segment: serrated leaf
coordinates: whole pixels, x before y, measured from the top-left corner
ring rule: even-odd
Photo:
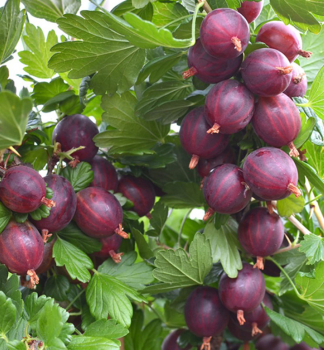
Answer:
[[[40,18],[46,19],[48,21],[52,22],[56,22],[58,18],[62,17],[64,14],[71,13],[75,14],[79,9],[81,5],[81,0],[22,0],[22,2],[30,14],[35,17]]]
[[[44,82],[36,83],[34,87],[32,95],[31,95],[37,105],[43,105],[46,103],[54,97],[68,90],[69,86],[69,85],[64,82],[61,77],[56,77],[58,78],[53,79],[49,82]]]
[[[78,192],[83,189],[89,186],[89,185],[93,180],[94,175],[90,164],[85,162],[79,162],[75,168],[69,167],[71,166],[66,166],[61,173],[61,176],[65,177],[71,184],[74,189],[75,192]]]
[[[9,350],[24,350],[26,349],[26,345],[20,341],[16,340],[13,340],[7,343],[7,345]]]
[[[41,205],[38,209],[28,214],[33,218],[31,219],[38,220],[36,221],[43,219],[41,218],[46,218],[50,215],[51,209],[51,207],[47,207],[46,205],[42,204]]]
[[[306,155],[307,157],[307,163],[311,165],[316,171],[318,175],[322,178],[324,178],[324,148],[313,143],[309,141],[303,146],[305,147],[307,151]]]
[[[311,166],[305,162],[298,160],[300,159],[295,158],[293,159],[296,165],[298,170],[300,180],[302,176],[306,176],[310,183],[315,187],[324,195],[324,181],[317,174],[315,169]]]
[[[12,214],[12,212],[8,209],[0,202],[0,234],[4,230],[11,218]]]
[[[322,15],[324,12],[324,3],[314,0],[270,0],[270,4],[280,19],[286,24],[292,23],[303,31],[309,30],[314,33],[319,33],[321,29],[321,25],[312,14]]]
[[[265,307],[264,309],[270,318],[272,322],[274,322],[280,329],[284,331],[284,333],[291,337],[296,343],[300,343],[307,335],[310,337],[318,344],[322,343],[324,340],[324,336],[310,328],[298,322]]]
[[[25,308],[29,323],[32,328],[32,329],[36,329],[36,324],[39,317],[40,313],[45,305],[46,303],[51,301],[51,298],[49,298],[43,295],[39,297],[38,297],[37,293],[34,292],[28,296],[27,297],[25,301]]]
[[[293,194],[288,197],[284,199],[280,200],[277,201],[277,207],[279,215],[282,216],[288,217],[295,213],[299,213],[303,210],[305,205],[305,201],[304,197],[301,196],[297,198]]]
[[[67,277],[60,275],[54,275],[47,279],[44,289],[44,294],[53,298],[57,301],[63,301],[67,300],[67,293],[70,287],[70,284],[67,278]]]
[[[139,253],[142,259],[149,259],[154,256],[154,254],[152,250],[150,249],[149,245],[145,239],[142,233],[138,230],[134,228],[132,228],[132,235],[134,238],[136,242]]]
[[[9,59],[15,48],[20,38],[23,28],[26,17],[24,10],[20,11],[20,0],[8,0],[0,13],[0,65],[4,63]]]
[[[14,326],[16,320],[16,316],[17,310],[11,299],[7,299],[5,294],[1,291],[0,292],[0,333],[4,335],[8,333],[10,329]]]
[[[118,265],[111,259],[106,260],[98,269],[99,272],[114,277],[128,286],[134,289],[139,290],[143,289],[145,285],[151,283],[153,280],[152,272],[153,268],[145,263],[146,262],[135,263],[137,256],[136,252],[130,252],[123,255],[122,260]]]
[[[72,334],[75,332],[75,328],[73,324],[69,323],[65,323],[63,326],[59,336],[59,339],[66,345],[68,345],[70,342],[72,338]]]
[[[81,250],[72,244],[64,240],[57,236],[57,239],[53,247],[53,256],[55,260],[57,266],[65,266],[68,272],[72,279],[77,279],[82,282],[86,283],[90,280],[91,276],[88,270],[93,268],[93,264],[90,258]]]
[[[97,251],[100,251],[101,247],[101,243],[96,239],[88,236],[83,233],[75,223],[72,222],[63,229],[57,233],[60,237],[74,245],[83,251],[88,254],[90,254]]]
[[[308,259],[308,264],[312,265],[319,261],[324,260],[324,238],[321,237],[314,234],[310,234],[308,235],[304,235],[304,239],[300,242],[301,245],[299,249],[301,252],[305,253]]]
[[[10,91],[4,91],[0,93],[0,103],[1,107],[0,112],[0,150],[16,145],[20,145],[23,139],[27,124],[29,114],[33,107],[31,98],[25,98],[21,99]]]
[[[150,225],[154,228],[158,235],[160,235],[162,231],[168,217],[168,208],[163,204],[161,200],[155,204],[153,208],[151,220],[150,221]]]
[[[111,320],[99,320],[93,323],[88,326],[86,332],[85,330],[84,336],[97,337],[103,337],[109,339],[115,339],[123,337],[129,333],[129,332],[126,328],[119,324],[118,324],[116,320],[109,319]]]
[[[25,29],[27,34],[23,36],[24,41],[27,46],[29,50],[20,51],[19,53],[20,61],[25,65],[24,70],[31,75],[36,77],[46,79],[51,78],[56,73],[47,67],[48,62],[53,53],[50,52],[51,47],[57,44],[58,40],[54,30],[51,30],[48,34],[46,41],[42,29],[31,24],[27,22]]]
[[[103,114],[103,121],[107,122],[110,125],[118,130],[109,130],[99,134],[94,137],[94,141],[98,147],[109,147],[109,154],[124,153],[133,153],[140,154],[144,153],[154,146],[158,142],[164,142],[164,138],[168,133],[171,127],[167,126],[164,126],[156,122],[148,122],[135,116],[134,111],[137,101],[135,96],[131,92],[127,92],[121,95],[116,94],[112,96],[105,95],[102,99],[102,108],[107,112]]]
[[[162,27],[166,26],[171,31],[175,29],[179,24],[182,18],[187,19],[189,14],[187,10],[180,3],[174,2],[165,3],[163,2],[154,2],[153,4],[154,12],[153,16],[152,21],[157,27]],[[169,23],[174,22],[176,23]]]
[[[113,341],[103,337],[97,337],[81,336],[83,337],[77,336],[73,336],[71,341],[69,345],[66,347],[70,350],[119,350],[120,346]]]
[[[156,268],[153,273],[154,277],[160,281],[166,283],[178,283],[183,287],[203,284],[204,279],[211,269],[212,267],[212,258],[210,242],[204,235],[197,233],[194,238],[194,239],[189,248],[189,254],[181,248],[174,250],[161,251],[157,253],[155,263]]]
[[[324,65],[317,74],[315,79],[311,87],[309,97],[309,101],[305,104],[301,105],[303,106],[310,107],[313,109],[317,116],[324,120],[324,115],[323,111],[324,105],[323,99],[324,101],[324,83],[323,85],[324,77]]]
[[[216,263],[220,261],[226,274],[231,278],[237,278],[238,271],[242,269],[242,263],[238,248],[240,247],[237,236],[237,223],[233,219],[229,219],[226,224],[217,229],[213,223],[207,224],[205,229],[204,234],[209,241],[211,245],[213,262]]]
[[[306,118],[306,117],[305,113],[300,113],[301,119],[301,129],[297,137],[294,141],[294,144],[296,148],[300,148],[307,141],[311,135],[313,130],[316,123],[316,119],[314,117]]]
[[[1,288],[3,292],[7,297],[11,299],[17,310],[17,317],[19,317],[22,315],[24,308],[22,297],[22,295],[19,289],[19,280],[18,275],[14,274],[10,276],[10,278],[3,283],[2,288]]]
[[[57,21],[59,28],[71,36],[83,40],[62,43],[55,45],[51,50],[55,53],[49,61],[49,68],[53,69],[57,72],[65,72],[69,71],[68,77],[73,79],[78,78],[82,78],[94,74],[90,82],[90,86],[96,94],[113,93],[117,92],[122,93],[128,90],[136,82],[137,76],[144,62],[145,54],[144,50],[134,46],[125,39],[121,32],[113,30],[111,20],[106,14],[96,11],[81,11],[82,17],[71,15],[66,15]]]
[[[132,288],[127,286],[114,277],[97,272],[95,272],[86,290],[86,298],[92,315],[98,320],[103,318],[107,319],[109,314],[112,318],[116,320],[121,324],[127,327],[130,325],[133,309],[129,298],[138,302],[145,302],[146,300],[137,292]]]

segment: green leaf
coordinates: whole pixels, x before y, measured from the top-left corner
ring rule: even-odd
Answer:
[[[42,218],[46,218],[50,215],[51,209],[52,208],[45,206],[47,205],[42,204],[39,208],[34,211],[28,214],[33,218],[31,219],[37,220],[41,220]]]
[[[237,224],[233,219],[229,219],[226,224],[217,229],[213,223],[208,223],[203,233],[210,242],[212,251],[212,258],[214,263],[220,261],[226,274],[231,278],[237,278],[238,271],[242,269],[242,263],[238,248],[240,247],[237,236]]]
[[[60,275],[54,275],[47,279],[44,289],[44,294],[53,298],[57,301],[63,301],[67,300],[67,293],[70,287],[70,284],[67,278],[67,277]]]
[[[7,343],[7,345],[9,350],[24,350],[26,349],[26,345],[20,341],[16,340],[14,340]]]
[[[71,184],[74,189],[75,192],[78,192],[83,189],[89,186],[89,185],[93,180],[94,175],[90,164],[85,162],[79,162],[75,168],[69,167],[71,166],[66,166],[61,173],[61,176],[65,177]]]
[[[307,118],[306,117],[305,113],[300,113],[301,119],[301,129],[297,137],[294,141],[294,145],[295,145],[297,149],[304,145],[304,143],[308,140],[312,133],[317,120],[313,117]]]
[[[279,215],[282,216],[288,217],[295,213],[299,213],[304,209],[305,203],[305,199],[301,196],[297,198],[296,197],[296,196],[292,194],[288,197],[284,199],[280,200],[277,201],[277,207]]]
[[[153,4],[154,12],[153,16],[152,21],[157,27],[162,27],[167,26],[169,30],[173,31],[181,22],[181,18],[183,17],[187,18],[188,14],[189,14],[187,10],[180,3],[176,2],[165,3],[163,2],[154,2]],[[170,22],[176,22],[172,24]]]
[[[307,104],[305,104],[306,107],[310,107],[313,109],[317,116],[324,120],[324,114],[323,110],[324,106],[324,83],[323,85],[324,77],[324,65],[317,74],[315,79],[311,87],[309,96],[309,100]]]
[[[134,238],[136,242],[138,248],[139,254],[140,255],[142,259],[149,259],[155,255],[149,246],[142,233],[138,230],[134,228],[132,228],[132,235]]]
[[[310,278],[306,276],[297,275],[296,280],[295,278],[296,285],[300,288],[301,292],[300,298],[308,303],[310,306],[323,314],[324,312],[324,281],[322,277],[324,274],[324,262],[319,262],[315,269],[315,278]],[[320,343],[324,342],[322,340]]]
[[[133,313],[133,309],[130,301],[128,297],[137,302],[145,302],[146,300],[137,292],[131,287],[127,286],[116,278],[96,271],[91,280],[86,290],[86,298],[92,315],[98,320],[103,318],[107,319],[109,314],[110,316],[124,326],[128,327],[131,322],[131,318]]]
[[[166,184],[164,187],[163,185],[163,190],[166,194],[161,198],[161,202],[168,206],[168,207],[180,209],[187,208],[194,208],[201,207],[205,204],[205,200],[202,192],[199,185],[194,183],[184,182],[174,182]]]
[[[313,143],[309,141],[304,145],[307,151],[306,155],[307,157],[307,163],[311,165],[316,171],[318,175],[322,178],[324,178],[324,148]]]
[[[51,301],[52,299],[47,297],[43,295],[39,297],[38,297],[37,293],[33,292],[32,294],[28,295],[25,301],[25,308],[27,316],[27,318],[32,329],[36,329],[36,325],[39,318],[39,316],[46,303]]]
[[[94,141],[98,147],[109,147],[109,154],[124,153],[122,152],[141,154],[147,151],[151,148],[158,142],[164,142],[164,138],[168,133],[171,127],[167,126],[164,126],[156,122],[148,122],[135,116],[134,111],[137,101],[135,96],[131,92],[127,92],[121,95],[116,94],[112,96],[105,95],[102,99],[102,108],[107,112],[103,114],[103,121],[107,122],[110,125],[118,130],[109,130],[99,134],[94,137]]]
[[[36,77],[46,79],[51,78],[56,73],[47,67],[48,62],[53,53],[50,52],[51,47],[57,44],[58,40],[54,30],[51,30],[48,34],[46,42],[42,29],[40,27],[36,27],[28,22],[26,25],[26,33],[28,34],[23,36],[24,41],[27,46],[29,50],[21,51],[19,53],[20,61],[25,65],[24,70],[28,73]]]
[[[103,337],[109,339],[115,339],[123,337],[129,333],[129,332],[126,328],[119,324],[118,324],[116,320],[109,319],[111,320],[99,320],[93,323],[87,327],[87,329],[84,334],[85,336],[96,337]]]
[[[0,233],[4,230],[10,220],[12,216],[12,212],[8,209],[0,202]]]
[[[77,336],[73,336],[71,341],[68,345],[67,348],[70,350],[119,350],[121,346],[117,344],[113,341],[103,337],[95,337],[81,336],[83,337]]]
[[[184,316],[184,311],[180,312],[176,309],[170,306],[170,302],[168,300],[165,304],[164,308],[165,322],[167,326],[171,328],[175,328],[186,327],[185,317]]]
[[[101,243],[96,239],[88,236],[83,233],[75,223],[72,222],[63,229],[57,233],[60,237],[69,242],[80,249],[84,252],[88,254],[90,254],[97,251],[100,251],[101,247]]]
[[[35,84],[34,89],[32,95],[31,95],[37,105],[44,105],[46,102],[48,107],[47,109],[49,109],[48,101],[60,94],[67,91],[69,87],[69,85],[64,82],[62,78],[58,77],[48,82],[42,82]],[[53,108],[55,109],[56,105],[55,102]]]
[[[50,58],[49,67],[57,72],[65,72],[69,71],[68,77],[73,79],[78,78],[82,78],[94,74],[90,83],[90,87],[96,94],[113,93],[117,92],[122,93],[128,90],[136,81],[139,72],[143,65],[145,56],[145,51],[129,43],[124,37],[121,32],[115,32],[111,26],[111,21],[109,17],[103,13],[95,11],[82,11],[83,18],[75,15],[66,15],[57,21],[59,28],[71,36],[82,40],[78,41],[66,42],[55,45],[51,50],[56,53]]]
[[[53,250],[53,256],[55,260],[57,266],[65,266],[68,272],[72,279],[77,279],[82,282],[86,283],[90,280],[91,276],[88,270],[93,268],[93,264],[90,258],[81,250],[72,244],[64,240],[57,236],[57,239],[54,245]]]
[[[154,277],[160,281],[166,283],[177,283],[184,287],[195,285],[203,284],[204,278],[208,274],[212,267],[212,259],[210,242],[204,235],[197,233],[194,238],[194,239],[189,248],[189,254],[181,248],[177,249],[176,251],[172,250],[161,251],[157,253],[155,264],[156,268],[153,273]]]
[[[4,63],[9,59],[15,48],[20,38],[23,28],[26,17],[24,10],[20,11],[20,0],[8,0],[0,13],[0,65]]]
[[[324,336],[310,328],[281,314],[269,309],[270,308],[265,307],[264,309],[270,318],[272,322],[274,322],[280,329],[284,331],[284,333],[291,337],[296,343],[300,343],[302,341],[308,336],[312,339],[318,344],[322,344],[324,340]]]
[[[314,234],[310,234],[308,235],[304,235],[304,239],[300,242],[301,246],[299,249],[300,251],[305,253],[308,259],[308,264],[312,264],[312,265],[319,261],[324,260],[324,238],[321,237]]]
[[[321,28],[320,24],[312,14],[322,15],[324,11],[324,3],[313,0],[270,0],[270,4],[280,19],[286,24],[290,22],[299,28],[303,31],[309,30],[310,31],[317,34],[320,32]]]
[[[55,22],[61,17],[65,14],[70,13],[75,14],[79,9],[81,5],[81,0],[62,0],[58,1],[54,0],[22,0],[22,2],[30,14],[35,17],[44,19],[51,22]]]
[[[0,150],[16,145],[20,145],[23,139],[27,124],[28,119],[28,115],[32,109],[32,100],[29,98],[25,98],[21,99],[10,91],[5,91],[0,93],[0,103],[1,107],[0,112]]]
[[[4,335],[8,333],[10,329],[14,326],[16,319],[16,315],[17,311],[15,306],[11,300],[12,299],[7,299],[5,294],[1,291],[0,292],[0,334]]]
[[[300,159],[293,158],[294,161],[297,167],[300,180],[301,180],[301,178],[306,176],[310,183],[315,187],[323,194],[324,194],[324,182],[317,174],[315,169],[311,166],[305,162],[298,160]]]
[[[179,52],[175,53],[161,56],[162,57],[157,57],[149,61],[142,69],[138,77],[136,84],[139,84],[145,81],[148,76],[149,78],[150,85],[156,82],[163,77],[166,72],[170,70],[173,66],[177,64],[183,55],[183,52]],[[158,3],[161,4],[166,4],[164,3]]]
[[[150,225],[154,228],[158,236],[159,235],[160,235],[162,231],[166,221],[168,217],[168,208],[163,204],[161,200],[155,204],[153,208],[152,217],[150,221]]]
[[[145,285],[151,283],[153,280],[152,272],[153,268],[145,263],[146,262],[135,263],[137,256],[136,252],[130,252],[123,255],[121,263],[117,264],[111,259],[106,260],[99,268],[98,270],[100,273],[109,275],[114,277],[126,285],[134,289],[139,290],[144,289]]]

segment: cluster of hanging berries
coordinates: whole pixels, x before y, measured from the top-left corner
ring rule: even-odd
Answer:
[[[57,125],[53,132],[53,144],[59,143],[58,148],[60,152],[66,152],[84,146],[83,148],[74,152],[72,166],[79,162],[86,161],[91,165],[94,175],[93,181],[89,186],[76,193],[71,184],[66,178],[56,174],[49,174],[43,178],[38,172],[26,165],[13,165],[3,170],[3,177],[0,183],[0,201],[9,209],[16,213],[27,214],[28,219],[20,223],[14,220],[16,216],[9,222],[0,236],[0,262],[6,265],[9,271],[22,276],[21,281],[25,281],[26,274],[30,277],[26,285],[32,289],[39,281],[38,275],[47,271],[53,264],[52,252],[54,243],[54,236],[49,240],[53,233],[61,231],[73,220],[86,235],[96,238],[103,244],[99,252],[94,253],[97,258],[105,260],[110,257],[117,263],[121,261],[122,253],[117,253],[123,238],[128,238],[128,234],[122,230],[123,212],[121,205],[112,192],[118,192],[135,204],[132,210],[142,217],[150,212],[155,200],[155,191],[152,184],[145,179],[127,175],[119,178],[113,165],[105,158],[96,154],[98,150],[92,139],[98,132],[97,126],[86,116],[78,114],[64,117]],[[49,216],[37,220],[30,215],[43,204],[51,208]],[[46,187],[52,190],[52,199],[46,198]],[[53,154],[52,167],[57,160],[57,155]]]

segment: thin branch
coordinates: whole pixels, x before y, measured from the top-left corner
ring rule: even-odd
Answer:
[[[201,2],[205,3],[203,5],[204,10],[208,13],[212,12],[212,9],[206,0],[199,0],[197,1],[201,3]]]
[[[292,215],[291,216],[287,218],[295,227],[305,235],[308,235],[313,233],[310,231],[302,224]]]
[[[311,201],[312,201],[311,207],[312,205],[314,209],[314,213],[317,219],[322,230],[324,231],[324,218],[318,203],[316,199],[315,198],[314,194],[311,190],[311,187],[309,182],[307,178],[306,179],[305,184],[305,188],[310,200]]]
[[[274,255],[282,253],[295,249],[299,248],[302,245],[298,244],[294,244],[296,245],[291,245],[287,247],[280,249],[274,253],[272,254]]]

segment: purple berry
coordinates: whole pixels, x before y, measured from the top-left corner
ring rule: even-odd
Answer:
[[[247,342],[248,342],[256,338],[256,337],[251,334],[251,331],[245,329],[241,326],[240,325],[237,320],[235,322],[232,317],[231,317],[228,324],[228,328],[231,334],[236,338],[242,341]]]
[[[184,331],[183,329],[178,329],[168,334],[166,338],[164,340],[162,344],[162,350],[190,350],[192,347],[189,345],[184,348],[179,348],[181,347],[177,344],[177,340],[179,337]]]
[[[303,341],[302,343],[294,345],[290,350],[317,350],[320,348],[312,348],[305,343]]]
[[[241,7],[236,10],[240,13],[240,14],[244,16],[248,23],[252,23],[260,14],[262,10],[263,4],[263,0],[259,2],[251,1],[246,1],[248,0],[241,2]]]
[[[287,350],[289,349],[289,345],[284,343],[281,339],[280,337],[275,337],[275,336],[271,334],[267,334],[263,336],[255,343],[256,350],[270,350],[268,349],[277,350]]]
[[[307,78],[305,73],[303,69],[297,64],[293,62],[292,65],[293,69],[292,74],[292,79],[288,87],[284,92],[287,96],[291,97],[304,97],[307,91]]]
[[[95,156],[91,161],[89,161],[90,164],[94,173],[94,178],[90,186],[95,187],[99,187],[104,189],[108,191],[111,190],[116,192],[118,184],[118,180],[117,173],[113,165],[109,161],[104,158],[99,156]]]

